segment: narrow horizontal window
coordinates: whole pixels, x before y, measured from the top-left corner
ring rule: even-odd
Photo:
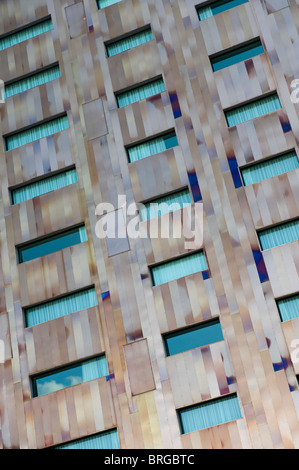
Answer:
[[[277,110],[281,108],[281,104],[278,96],[276,93],[269,96],[262,98],[256,100],[246,104],[242,105],[230,110],[224,112],[226,116],[228,126],[231,127],[246,121],[259,117]]]
[[[27,307],[23,309],[24,314],[25,326],[29,327],[58,318],[79,311],[96,306],[98,304],[96,292],[94,287],[90,287],[73,293],[69,293],[63,296],[46,301],[33,306]]]
[[[267,229],[259,230],[258,235],[262,250],[270,249],[274,247],[289,243],[295,241],[299,239],[299,219],[298,219],[291,222],[283,223],[272,227]]]
[[[97,0],[98,9],[101,9],[114,4],[118,3],[123,0]]]
[[[142,85],[139,85],[133,88],[123,92],[117,92],[116,96],[118,107],[120,108],[139,101],[158,94],[166,90],[163,79],[159,78],[152,81],[146,83]]]
[[[280,175],[295,169],[299,167],[299,163],[297,155],[295,151],[292,151],[280,156],[277,156],[267,160],[248,165],[248,167],[244,167],[241,172],[245,187],[246,186],[253,184],[272,177]]]
[[[44,84],[57,78],[61,77],[59,65],[57,64],[51,67],[48,67],[39,71],[29,74],[25,77],[20,77],[19,79],[9,82],[5,83],[5,98],[9,97],[28,90],[38,86]]]
[[[77,175],[75,167],[67,170],[48,175],[34,182],[28,182],[22,185],[15,188],[11,188],[10,192],[11,194],[12,204],[16,204],[25,201],[61,188],[72,184],[78,182]]]
[[[110,430],[86,437],[71,441],[54,447],[56,449],[82,449],[86,450],[91,449],[91,450],[96,449],[119,449],[120,447],[118,435],[116,428],[115,430]]]
[[[190,193],[188,189],[180,191],[170,194],[166,196],[160,197],[152,201],[143,203],[139,212],[142,221],[146,221],[155,217],[181,209],[192,204],[192,201]]]
[[[236,420],[242,418],[242,415],[237,395],[232,393],[231,395],[211,400],[179,410],[177,410],[179,420],[182,434],[187,433]]]
[[[217,71],[230,66],[246,60],[258,55],[265,53],[259,37],[253,41],[237,47],[229,51],[221,51],[223,52],[211,57],[210,59],[213,71]]]
[[[80,226],[74,228],[65,230],[65,231],[54,234],[49,235],[40,239],[36,241],[31,241],[27,243],[23,244],[17,248],[18,258],[19,263],[21,263],[46,255],[83,242],[87,241],[87,236],[85,226]]]
[[[132,145],[127,147],[127,151],[128,157],[129,162],[134,162],[155,154],[162,152],[170,148],[172,148],[178,145],[177,137],[176,136],[175,131],[171,131],[158,137],[152,138],[148,140],[141,143]]]
[[[108,375],[108,368],[105,355],[101,355],[101,356],[74,364],[70,366],[57,369],[55,371],[51,371],[32,377],[32,391],[33,397],[45,395],[68,387],[79,384],[102,377]]]
[[[11,32],[4,35],[0,36],[0,50],[3,50],[29,39],[39,35],[52,29],[53,29],[52,19],[48,17],[32,24],[29,24],[23,27]]]
[[[296,294],[277,301],[277,304],[281,319],[283,322],[286,321],[294,319],[299,317],[299,294]]]
[[[200,21],[205,19],[213,16],[217,14],[225,11],[240,5],[248,2],[248,0],[221,0],[208,4],[210,5],[200,8],[200,7],[197,9]]]
[[[219,319],[215,319],[193,326],[184,328],[171,333],[164,334],[163,336],[166,353],[167,356],[169,356],[217,342],[224,340]]]
[[[115,40],[106,44],[106,48],[108,56],[110,57],[131,49],[150,41],[153,40],[153,35],[150,27],[142,30],[135,33],[129,35],[122,39]]]
[[[154,285],[158,285],[193,274],[203,271],[207,270],[208,268],[205,256],[202,251],[194,254],[189,254],[177,259],[171,260],[155,266],[151,267],[152,280]]]
[[[49,120],[38,123],[28,128],[22,129],[11,134],[4,136],[5,146],[5,150],[7,151],[35,141],[48,136],[64,130],[69,128],[69,123],[67,115],[63,115]]]

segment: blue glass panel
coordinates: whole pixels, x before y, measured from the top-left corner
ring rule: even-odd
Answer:
[[[9,34],[5,35],[4,37],[0,38],[0,50],[3,50],[14,45],[39,35],[52,29],[53,29],[52,19],[48,18],[33,25],[28,25],[21,29],[15,32],[13,31]]]
[[[221,326],[218,319],[194,326],[187,328],[185,328],[179,331],[164,335],[164,339],[167,353],[168,356],[176,354],[192,349],[204,346],[219,341],[223,341],[223,336]]]
[[[50,300],[32,307],[28,307],[24,309],[26,327],[29,327],[64,316],[68,314],[89,308],[97,305],[98,304],[96,292],[94,288],[90,288],[73,293],[71,293],[57,299]]]
[[[87,449],[85,450],[92,449],[119,449],[120,447],[117,430],[110,430],[112,431],[107,431],[94,435],[83,438],[78,439],[55,447],[55,449]]]
[[[261,98],[247,104],[245,104],[231,110],[225,112],[226,117],[227,121],[229,127],[234,126],[240,123],[256,118],[274,111],[280,109],[281,107],[280,101],[276,93],[272,95],[264,98]]]
[[[136,86],[136,87],[125,92],[119,93],[116,96],[119,109],[120,108],[139,101],[155,95],[160,93],[166,90],[162,77],[158,79],[150,82],[140,86]]]
[[[177,210],[192,204],[192,201],[190,193],[188,189],[174,193],[143,204],[144,206],[140,211],[141,220],[143,221]]]
[[[75,385],[108,375],[108,368],[105,355],[103,355],[68,367],[62,368],[50,373],[44,373],[39,376],[35,376],[32,380],[33,390],[33,396],[41,396],[50,393]]]
[[[180,417],[181,429],[183,434],[221,424],[242,418],[242,415],[239,403],[238,398],[234,393],[232,395],[215,399],[204,403],[186,408],[178,411],[179,419]]]
[[[101,9],[114,4],[118,3],[123,0],[97,0],[97,4],[99,9]]]
[[[38,71],[25,78],[20,78],[12,83],[5,85],[5,98],[15,95],[22,92],[33,88],[46,83],[55,79],[61,77],[59,65],[55,65],[55,66],[47,68],[46,70]]]
[[[128,158],[129,158],[129,162],[133,162],[147,157],[164,151],[170,148],[172,148],[178,145],[177,137],[174,131],[164,135],[147,141],[140,144],[136,144],[127,148]]]
[[[142,31],[131,35],[123,39],[115,41],[112,43],[106,45],[108,56],[110,57],[133,48],[150,41],[154,38],[150,28]]]
[[[19,260],[19,263],[25,262],[63,249],[77,244],[82,242],[87,241],[87,236],[86,231],[84,226],[63,231],[61,234],[51,235],[45,238],[35,242],[30,242],[17,248]]]
[[[253,184],[272,177],[282,174],[295,169],[299,167],[299,163],[298,158],[296,152],[290,152],[290,153],[263,161],[258,162],[247,167],[241,170],[242,175],[245,186]]]
[[[193,274],[199,272],[203,271],[208,269],[204,253],[203,252],[199,252],[194,254],[190,254],[178,259],[172,260],[151,268],[152,277],[154,285],[158,285]]]
[[[294,319],[299,317],[299,294],[286,298],[277,301],[277,305],[280,313],[281,319],[282,321],[286,321]]]
[[[235,64],[244,61],[260,54],[265,53],[262,45],[260,39],[255,41],[240,47],[236,48],[232,51],[226,52],[225,51],[218,55],[214,58],[211,58],[211,62],[213,71],[217,71]]]
[[[199,20],[203,20],[212,16],[240,5],[248,2],[248,0],[223,0],[221,1],[217,1],[205,7],[201,8],[198,9]]]
[[[299,239],[299,220],[294,221],[278,225],[268,229],[262,230],[258,233],[259,238],[262,249],[263,250],[269,249],[274,247],[295,241]]]

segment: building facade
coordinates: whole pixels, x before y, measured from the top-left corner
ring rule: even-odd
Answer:
[[[133,449],[246,449],[299,448],[299,249],[299,109],[296,92],[299,78],[299,0],[80,0],[1,0],[0,5],[1,134],[0,267],[0,448],[35,449],[58,446]],[[169,236],[150,231],[155,223],[165,226],[169,221]],[[116,237],[104,236],[115,221]],[[164,203],[163,215],[156,211],[156,203]]]

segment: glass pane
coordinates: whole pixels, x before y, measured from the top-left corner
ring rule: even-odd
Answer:
[[[12,33],[0,39],[0,50],[3,50],[14,45],[39,35],[52,29],[53,29],[52,19],[47,19],[32,26],[28,26],[16,32],[12,32]]]
[[[123,0],[97,0],[98,8],[101,9],[106,7],[110,5],[112,5],[118,3]]]
[[[259,232],[259,237],[262,250],[264,250],[295,241],[299,239],[299,220],[295,220],[295,221],[279,225]]]
[[[296,296],[289,297],[281,300],[277,302],[278,307],[282,321],[287,321],[299,317],[299,295],[294,295]]]
[[[155,217],[183,208],[192,204],[192,201],[190,193],[188,189],[186,189],[152,201],[148,203],[143,204],[144,206],[140,211],[140,216],[142,221],[148,220]]]
[[[162,78],[157,80],[156,80],[146,84],[127,91],[122,93],[117,94],[117,99],[118,107],[120,108],[147,98],[153,96],[162,92],[166,90],[164,83]]]
[[[78,439],[68,443],[63,444],[54,447],[57,449],[119,449],[120,447],[117,430],[112,430],[110,431],[103,432],[99,434]]]
[[[252,102],[229,111],[225,111],[227,122],[229,127],[234,126],[240,123],[256,118],[274,111],[280,109],[281,107],[280,101],[276,93],[268,97],[259,99]]]
[[[217,71],[235,64],[261,54],[264,53],[263,47],[259,39],[258,41],[255,42],[227,53],[223,53],[215,58],[212,58],[211,61],[213,71]]]
[[[130,163],[147,157],[164,151],[170,148],[177,146],[178,144],[177,138],[175,132],[171,132],[165,135],[145,142],[141,144],[137,144],[127,149],[129,159]]]
[[[290,171],[295,169],[299,167],[299,163],[298,158],[295,152],[289,152],[291,153],[278,157],[272,158],[268,160],[259,162],[241,170],[245,186],[253,184],[261,181]]]
[[[240,5],[248,2],[248,0],[223,0],[221,1],[217,1],[213,3],[208,6],[201,8],[198,9],[198,13],[200,21],[201,20],[203,20],[212,16]]]
[[[150,41],[154,38],[150,28],[130,36],[124,39],[116,41],[108,45],[107,46],[107,52],[109,57],[115,55],[133,48]]]
[[[158,285],[193,274],[199,272],[203,271],[208,269],[204,253],[200,252],[195,254],[185,256],[179,259],[167,262],[152,268],[152,276],[154,285]]]
[[[33,88],[46,83],[55,79],[61,77],[60,69],[58,65],[55,66],[47,69],[47,70],[35,73],[26,78],[20,78],[19,80],[5,86],[5,98],[15,95],[22,92]]]

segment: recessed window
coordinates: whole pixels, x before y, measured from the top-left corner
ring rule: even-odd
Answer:
[[[175,131],[171,131],[159,136],[151,138],[141,143],[134,144],[126,147],[129,162],[134,162],[140,160],[149,156],[157,154],[166,150],[174,147],[178,145],[178,142]]]
[[[101,356],[87,360],[82,361],[65,367],[55,369],[55,370],[36,375],[31,378],[32,388],[32,393],[33,397],[41,396],[47,394],[75,385],[99,378],[108,375],[108,368],[105,354]]]
[[[90,287],[74,292],[72,292],[59,297],[48,300],[33,306],[25,307],[23,310],[24,313],[25,327],[29,327],[58,318],[79,311],[96,306],[98,304],[96,292],[94,287]]]
[[[9,82],[6,82],[5,87],[5,98],[9,97],[28,90],[51,81],[61,77],[60,69],[58,64],[47,67],[29,74],[23,77],[19,77],[19,78]]]
[[[12,204],[16,204],[32,199],[36,197],[70,185],[78,181],[77,177],[76,168],[67,169],[47,175],[33,182],[30,181],[16,187],[10,189]]]
[[[39,35],[54,28],[52,22],[51,17],[46,17],[46,18],[33,22],[15,30],[0,36],[0,50],[3,50]]]
[[[159,78],[149,81],[143,84],[138,85],[125,91],[119,92],[116,93],[116,97],[118,106],[120,108],[139,101],[161,93],[166,90],[163,79],[159,77]]]
[[[162,284],[199,272],[207,270],[208,268],[205,256],[202,250],[200,252],[189,254],[182,257],[165,262],[157,265],[150,268],[152,277],[153,285],[158,285]]]
[[[242,44],[228,51],[223,51],[214,55],[210,57],[211,64],[214,72],[230,66],[249,59],[260,54],[265,53],[259,37],[254,40],[242,45]]]
[[[281,108],[281,104],[277,93],[273,93],[273,94],[257,99],[253,101],[233,108],[233,109],[225,111],[225,114],[227,121],[228,126],[231,127],[246,121],[248,121],[267,114],[277,110]]]
[[[296,295],[289,296],[279,300],[277,300],[277,304],[281,319],[283,322],[286,321],[294,319],[299,317],[299,294],[294,294]]]
[[[150,27],[142,29],[125,37],[112,40],[106,43],[106,48],[108,57],[116,55],[122,52],[126,51],[153,40],[153,35]]]
[[[219,319],[213,319],[199,324],[188,327],[169,333],[164,334],[163,338],[167,357],[169,356],[210,344],[224,340]]]
[[[80,226],[77,226],[73,228],[64,230],[64,231],[46,236],[39,239],[35,241],[31,241],[23,244],[17,247],[18,259],[19,263],[22,263],[63,249],[83,242],[87,241],[87,235],[86,230],[84,225]]]
[[[123,0],[97,0],[97,4],[99,9],[101,9],[114,4],[118,3]]]
[[[258,235],[260,243],[262,250],[266,250],[268,249],[295,241],[299,239],[299,219],[288,222],[282,223],[266,229],[259,230]]]
[[[117,430],[113,428],[113,430],[106,431],[96,434],[85,437],[71,441],[54,447],[56,449],[82,449],[86,450],[91,449],[91,450],[96,449],[119,449],[120,447],[118,435]]]
[[[253,163],[245,167],[240,169],[245,186],[246,186],[280,175],[286,173],[299,167],[299,163],[297,155],[295,151],[292,151],[287,153]]]
[[[42,121],[31,126],[26,128],[24,128],[4,136],[5,148],[6,151],[10,150],[35,141],[48,136],[64,130],[69,128],[69,123],[67,115],[63,113],[63,115],[50,119],[46,121]]]
[[[139,213],[142,221],[145,221],[159,216],[168,213],[181,209],[192,204],[192,200],[188,187],[186,189],[172,193],[166,196],[162,196],[151,201],[142,203]]]
[[[178,417],[182,434],[187,433],[236,420],[242,418],[242,415],[237,395],[235,394],[230,394],[230,395],[211,400],[195,405],[190,406],[179,410],[177,410]]]
[[[248,0],[222,0],[218,1],[215,1],[203,7],[199,7],[197,10],[200,21],[210,17],[235,7],[248,2]]]

